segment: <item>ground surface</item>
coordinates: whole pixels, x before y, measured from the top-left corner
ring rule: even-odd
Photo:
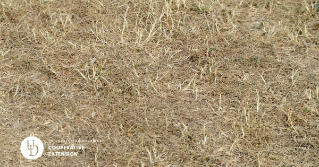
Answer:
[[[119,1],[95,0],[1,0],[0,5],[0,124],[1,141],[0,166],[200,166],[318,166],[319,140],[319,67],[319,16],[316,12],[318,6],[311,1],[275,0],[252,0],[248,1],[232,0],[221,1],[215,0],[190,1],[176,0],[159,1],[149,0],[123,0]],[[87,148],[76,157],[56,157],[44,155],[36,160],[27,160],[20,152],[20,145],[23,139],[31,135],[36,136],[44,142],[45,152],[49,151],[48,146],[70,144],[55,141],[79,139],[88,140],[97,139],[103,142],[85,142],[80,144]]]

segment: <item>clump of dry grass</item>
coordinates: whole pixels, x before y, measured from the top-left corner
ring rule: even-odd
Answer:
[[[2,157],[1,166],[147,166],[167,166],[171,165],[196,166],[232,166],[236,165],[281,166],[318,166],[318,106],[319,102],[318,67],[318,33],[319,26],[316,5],[309,1],[241,1],[237,0],[219,1],[188,1],[184,0],[148,1],[140,0],[122,1],[82,0],[66,1],[45,0],[37,1],[13,1],[5,0],[0,2],[0,53],[0,107],[1,113]],[[49,140],[64,139],[101,139],[103,143],[84,143],[86,150],[77,157],[51,157],[45,156],[33,161],[26,160],[19,151],[20,142],[31,134],[46,142],[45,147],[51,144]]]

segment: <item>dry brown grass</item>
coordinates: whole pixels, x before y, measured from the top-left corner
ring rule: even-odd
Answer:
[[[317,6],[306,0],[251,0],[247,1],[235,0],[188,0],[168,0],[164,1],[144,0],[126,0],[118,1],[96,0],[1,0],[0,5],[0,90],[1,166],[246,166],[318,166],[319,128],[318,113],[319,97],[319,52],[318,48],[319,36],[319,16],[316,12]],[[21,141],[32,134],[45,142],[45,153],[48,145],[60,145],[48,141],[64,139],[100,139],[102,143],[84,143],[86,150],[77,157],[50,157],[44,155],[38,159],[31,161],[23,157],[19,150]]]

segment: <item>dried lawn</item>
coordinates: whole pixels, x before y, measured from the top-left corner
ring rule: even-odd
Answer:
[[[223,1],[219,0],[168,0],[164,1],[144,0],[123,0],[119,1],[97,0],[1,0],[0,5],[0,97],[1,158],[0,166],[318,166],[319,142],[319,84],[319,24],[318,5],[306,0],[227,0]],[[20,142],[31,134],[39,138],[45,143],[45,152],[49,151],[47,147],[51,145],[60,145],[50,140],[96,139],[104,141],[99,143],[82,143],[87,148],[76,157],[54,157],[44,155],[36,160],[27,160],[20,152]]]

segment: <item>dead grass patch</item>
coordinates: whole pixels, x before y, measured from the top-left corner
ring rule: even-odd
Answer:
[[[263,1],[259,0],[197,1],[176,0],[158,1],[111,1],[89,0],[58,1],[52,0],[28,1],[13,1],[5,0],[0,2],[0,96],[2,157],[1,166],[170,166],[301,166],[318,166],[318,106],[319,102],[318,67],[318,5],[310,1]],[[19,149],[21,141],[31,134],[45,142],[45,146],[60,143],[50,143],[50,140],[97,139],[103,140],[103,143],[84,143],[86,150],[77,157],[50,157],[45,155],[34,161],[29,161],[22,156]]]

